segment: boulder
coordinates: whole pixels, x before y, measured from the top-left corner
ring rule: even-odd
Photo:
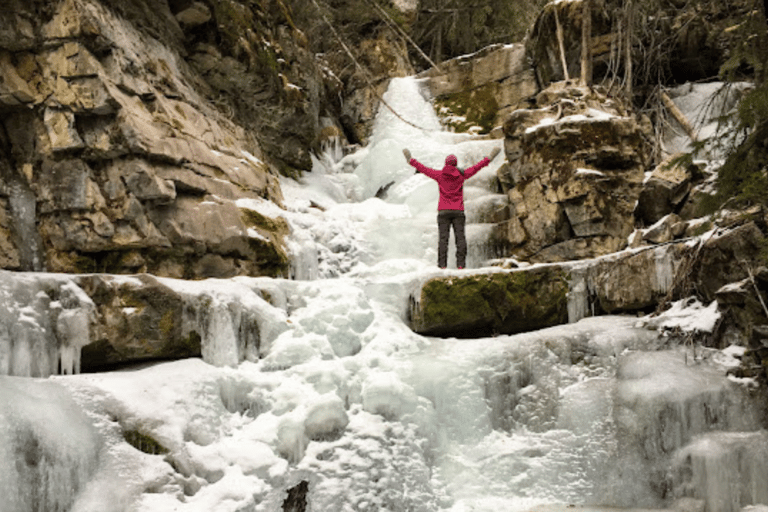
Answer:
[[[627,108],[619,101],[609,97],[597,88],[588,88],[563,82],[554,84],[537,95],[537,108],[520,109],[510,114],[504,122],[506,164],[499,168],[498,180],[509,198],[511,217],[507,225],[509,256],[536,262],[550,262],[598,256],[625,248],[627,238],[634,229],[634,209],[642,184],[649,152],[646,123],[626,114]]]
[[[759,255],[765,243],[765,234],[755,221],[747,223],[714,233],[705,239],[696,265],[691,274],[691,278],[696,284],[697,290],[701,296],[710,301],[714,299],[718,290],[727,284],[740,281],[748,276],[749,262],[759,261]]]
[[[478,337],[527,331],[568,322],[567,296],[568,286],[566,273],[559,266],[544,266],[533,269],[471,275],[437,277],[427,280],[411,298],[409,319],[413,330],[423,335],[461,337]]]
[[[687,297],[701,281],[686,281],[692,259],[701,263],[701,275],[716,274],[722,270],[713,264],[721,245],[747,246],[755,233],[745,227],[723,235],[723,240],[699,239],[699,246],[683,240],[662,245],[626,250],[596,258],[575,262],[556,263],[473,274],[445,275],[426,279],[411,295],[409,320],[412,330],[427,335],[458,337],[474,337],[530,331],[578,320],[591,315],[648,312],[669,301]]]
[[[538,92],[533,70],[526,58],[524,46],[520,44],[504,45],[488,46],[475,54],[460,57],[447,61],[420,74],[419,78],[425,78],[428,88],[436,103],[438,114],[445,118],[447,124],[456,131],[478,131],[482,133],[488,133],[501,124],[509,113],[519,108]]]
[[[643,240],[655,244],[659,244],[668,242],[679,236],[685,232],[685,226],[678,215],[671,213],[658,220],[656,223],[644,231],[642,236]]]
[[[692,188],[694,173],[698,174],[694,166],[684,164],[681,159],[683,155],[674,155],[657,166],[643,184],[635,213],[636,218],[647,225],[652,225],[670,213],[679,213]]]
[[[213,18],[210,10],[204,3],[195,1],[191,3],[191,4],[175,14],[175,17],[183,28],[193,28],[205,24]]]
[[[184,332],[185,304],[181,296],[149,275],[140,275],[129,279],[113,278],[102,274],[77,278],[78,284],[88,296],[95,299],[94,323],[91,335],[91,342],[82,347],[81,358],[82,371],[93,371],[136,362],[161,359],[174,359],[201,356],[201,333],[193,331]]]

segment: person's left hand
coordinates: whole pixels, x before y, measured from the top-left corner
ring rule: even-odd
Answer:
[[[410,161],[412,158],[411,152],[406,148],[404,148],[403,151],[403,153],[406,159],[406,161],[410,163]]]
[[[491,161],[497,156],[500,151],[500,148],[496,147],[491,152],[488,157]]]

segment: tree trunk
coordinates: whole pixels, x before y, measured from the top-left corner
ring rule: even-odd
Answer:
[[[581,83],[585,86],[591,86],[592,80],[591,40],[591,21],[592,17],[591,0],[582,0],[582,27],[581,50]]]
[[[564,47],[564,40],[562,28],[560,23],[558,14],[557,9],[558,9],[557,4],[553,6],[556,25],[556,34],[558,42],[561,63],[563,70],[564,80],[567,81],[570,79],[567,64]]]
[[[625,24],[626,22],[624,44],[625,58],[625,69],[625,90],[627,99],[631,101],[633,92],[632,82],[633,78],[632,47],[632,37],[634,21],[634,6],[632,0],[627,0],[625,7]]]

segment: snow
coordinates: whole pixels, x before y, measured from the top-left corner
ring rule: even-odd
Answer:
[[[657,316],[644,318],[643,321],[647,327],[654,329],[666,329],[670,330],[677,329],[686,332],[711,333],[721,316],[718,307],[717,301],[713,301],[705,307],[698,299],[690,298],[672,303],[671,307]]]
[[[47,467],[66,484],[47,499],[73,500],[69,512],[272,512],[280,509],[288,489],[306,480],[312,511],[493,511],[572,510],[610,510],[609,506],[657,508],[669,505],[653,493],[666,482],[657,480],[676,451],[714,428],[757,432],[760,399],[724,375],[744,353],[734,346],[689,363],[682,348],[661,347],[660,331],[712,332],[719,315],[716,305],[682,300],[660,315],[641,318],[614,316],[582,318],[586,306],[575,281],[572,323],[530,333],[466,340],[429,338],[413,333],[406,325],[411,291],[433,276],[498,272],[484,265],[482,234],[475,241],[472,271],[435,268],[435,184],[407,166],[401,152],[405,146],[427,165],[439,167],[449,151],[465,166],[478,161],[501,143],[443,132],[416,79],[395,79],[384,98],[419,129],[382,110],[370,145],[350,155],[329,154],[316,159],[316,168],[298,181],[282,178],[285,208],[259,199],[239,200],[236,206],[288,221],[294,279],[239,278],[196,281],[159,279],[182,296],[185,306],[183,331],[200,333],[203,359],[158,362],[107,373],[77,374],[77,353],[66,354],[61,363],[74,374],[35,379],[0,378],[0,396],[13,407],[0,409],[0,430],[32,431],[59,456]],[[25,326],[0,327],[0,370],[21,365],[28,375],[47,377],[56,371],[35,373],[31,349],[54,331],[75,351],[85,338],[90,299],[65,276],[50,276],[67,291],[59,300],[57,321],[51,326],[42,282],[21,275],[18,290],[0,286],[0,315],[25,318]],[[21,475],[13,463],[0,468],[0,488],[11,504],[22,503],[34,491],[17,483]],[[468,209],[487,203],[488,183],[501,163],[500,159],[467,182]],[[154,438],[168,453],[143,453],[125,441],[126,430]],[[661,249],[655,280],[659,289],[670,284],[673,268]],[[5,460],[21,460],[3,435],[0,450]],[[711,457],[717,452],[703,444],[689,449]],[[385,197],[375,197],[380,187],[392,182]],[[28,510],[23,503],[8,512]],[[718,411],[715,419],[702,411]]]
[[[605,173],[595,170],[591,169],[579,168],[576,170],[576,174],[582,176],[605,176]]]
[[[723,156],[723,147],[736,145],[737,138],[744,135],[738,132],[730,121],[720,125],[720,118],[733,112],[741,95],[753,85],[745,82],[728,84],[721,82],[712,82],[708,83],[686,83],[667,91],[670,97],[692,126],[699,141],[706,141],[704,150],[697,154],[697,158],[704,158],[718,168],[718,162]],[[665,131],[662,142],[665,155],[692,152],[693,143],[688,135],[670,116],[669,126]],[[717,135],[724,135],[731,140],[721,147],[714,141],[708,139]]]
[[[411,12],[417,9],[419,4],[417,0],[394,0],[393,2],[396,8],[402,12]]]
[[[596,109],[589,108],[585,114],[576,114],[568,116],[564,116],[560,118],[550,117],[542,119],[539,123],[526,129],[526,133],[532,133],[544,127],[569,123],[574,123],[593,122],[609,120],[618,116]],[[562,1],[577,1],[575,0],[559,0]]]

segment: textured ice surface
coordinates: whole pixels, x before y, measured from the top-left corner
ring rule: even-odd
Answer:
[[[101,439],[89,420],[64,389],[55,383],[12,377],[0,377],[0,461],[0,499],[3,512],[20,512],[41,511],[62,512],[67,511],[96,469]]]

